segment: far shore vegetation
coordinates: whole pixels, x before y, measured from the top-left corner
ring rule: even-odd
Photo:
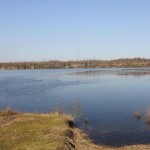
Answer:
[[[68,61],[61,61],[53,60],[49,61],[35,62],[7,62],[5,63],[1,62],[0,64],[0,68],[1,70],[14,69],[50,69],[54,69],[71,68],[114,68],[112,67],[121,68],[138,67],[150,67],[150,59],[140,58],[127,58],[125,59],[107,60],[86,60]]]

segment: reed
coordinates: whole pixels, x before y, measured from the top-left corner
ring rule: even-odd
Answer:
[[[0,116],[7,116],[5,117],[15,115],[19,113],[19,112],[16,111],[8,107],[4,109],[1,109],[0,112]]]
[[[147,123],[150,124],[150,108],[148,108],[147,113]]]
[[[141,120],[142,114],[142,113],[138,111],[139,112],[135,112],[134,114],[135,118],[139,120],[140,118]]]

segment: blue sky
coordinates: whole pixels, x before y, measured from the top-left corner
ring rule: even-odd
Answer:
[[[108,59],[142,57],[150,58],[150,0],[73,0],[4,0],[0,0],[0,61],[26,61],[57,60],[67,60],[86,59]]]

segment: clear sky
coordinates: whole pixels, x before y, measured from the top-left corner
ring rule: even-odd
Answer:
[[[62,60],[91,59],[108,59],[142,57],[150,58],[150,0],[0,0],[0,61],[26,61],[57,60]]]

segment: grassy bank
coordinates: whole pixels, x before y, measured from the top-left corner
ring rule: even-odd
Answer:
[[[103,146],[98,146],[92,143],[92,141],[80,130],[74,127],[73,126],[72,117],[68,115],[61,115],[57,113],[45,114],[23,113],[13,111],[9,109],[5,109],[0,111],[0,150],[110,150],[114,149],[123,150],[129,149],[138,150],[144,150],[150,149],[150,145],[137,145],[114,148],[107,147]]]

